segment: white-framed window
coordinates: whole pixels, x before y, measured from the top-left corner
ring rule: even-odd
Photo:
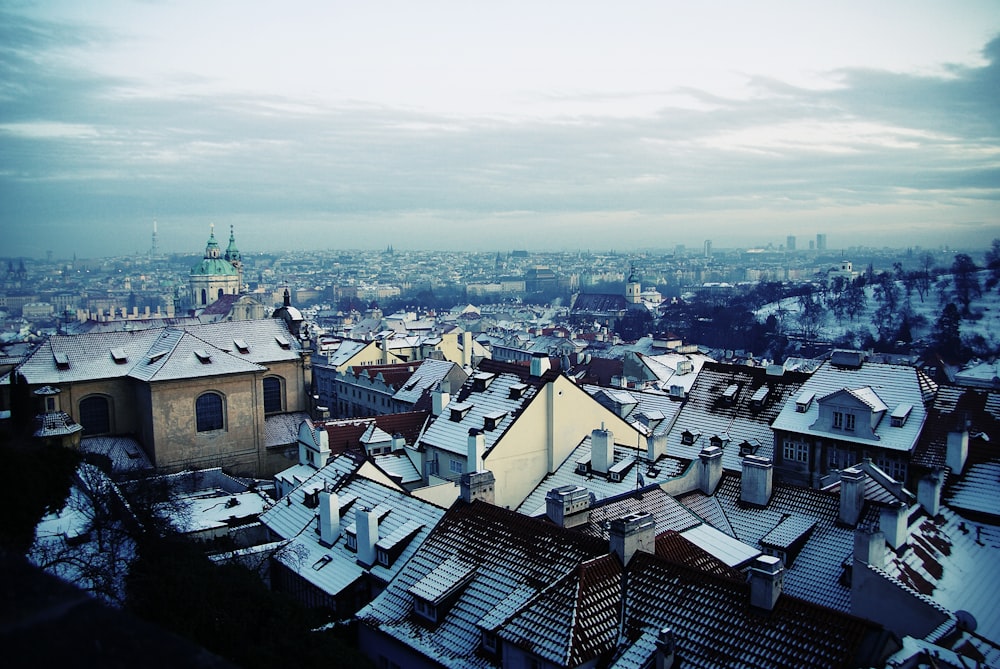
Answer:
[[[849,413],[845,415],[845,424],[844,426],[846,430],[854,431],[855,427],[855,416]]]
[[[357,537],[355,533],[345,532],[346,538],[346,544],[349,550],[357,552]]]
[[[844,416],[843,412],[839,411],[835,411],[833,414],[833,428],[838,429],[842,429],[844,424]]]
[[[454,474],[460,474],[464,473],[464,462],[460,460],[453,459],[449,459],[449,471]]]
[[[436,607],[431,603],[419,598],[414,598],[414,613],[431,622],[437,622]]]
[[[808,462],[809,446],[807,443],[800,442],[789,439],[785,439],[783,443],[783,459],[787,462]]]

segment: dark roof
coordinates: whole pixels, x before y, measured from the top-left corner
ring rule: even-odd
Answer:
[[[324,422],[323,426],[328,435],[332,454],[354,451],[361,448],[360,440],[371,424],[375,424],[379,428],[391,436],[398,433],[403,436],[407,444],[411,445],[415,443],[430,414],[428,411],[414,411],[363,418],[356,418]]]
[[[572,312],[601,313],[606,313],[628,310],[628,304],[624,296],[619,294],[597,294],[583,293],[578,295],[572,306]]]
[[[990,390],[949,385],[940,385],[911,461],[915,465],[929,469],[945,467],[948,432],[967,427],[970,433],[981,433],[1000,438],[1000,392]],[[970,440],[970,451],[967,466],[978,458],[990,458],[989,451],[996,453],[998,447],[975,448],[977,440]]]

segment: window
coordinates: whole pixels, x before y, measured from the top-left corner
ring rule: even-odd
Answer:
[[[263,378],[263,398],[265,414],[277,413],[283,411],[283,404],[282,381],[281,377],[271,377]]]
[[[798,442],[787,439],[783,443],[783,458],[785,462],[800,462],[805,463],[809,461],[809,445],[806,443]]]
[[[414,598],[414,612],[421,617],[431,622],[437,622],[436,607],[431,603],[419,598]]]
[[[86,436],[111,433],[110,412],[108,398],[101,396],[91,396],[82,399],[79,406],[80,422],[84,429],[84,433]]]
[[[357,538],[356,534],[350,532],[346,532],[346,543],[349,550],[356,552],[357,550]]]
[[[842,429],[844,421],[844,414],[838,410],[833,413],[833,427],[836,429]]]
[[[222,298],[224,294],[224,291],[221,287],[218,291],[218,299],[220,299]]]
[[[449,459],[449,471],[454,474],[460,474],[464,473],[464,464],[462,461],[454,459]]]
[[[224,429],[224,404],[222,396],[214,392],[208,392],[199,396],[196,401],[196,413],[197,431],[202,432],[218,430]]]
[[[852,414],[846,414],[845,419],[845,429],[852,431],[855,429],[855,416]]]
[[[207,292],[204,288],[201,291],[201,304],[206,306],[207,302]]]

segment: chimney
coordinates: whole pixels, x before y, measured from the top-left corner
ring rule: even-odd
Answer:
[[[432,414],[436,417],[441,415],[449,403],[450,399],[450,384],[446,381],[442,381],[432,390]]]
[[[655,518],[648,512],[637,512],[612,521],[610,527],[610,549],[612,553],[618,556],[623,565],[627,565],[634,553],[640,550],[644,552],[655,554]]]
[[[546,516],[555,524],[562,527],[575,527],[589,522],[590,492],[586,487],[578,485],[567,485],[551,489],[546,495]]]
[[[946,457],[946,463],[954,476],[960,476],[964,468],[968,453],[968,449],[969,435],[968,430],[963,427],[961,430],[954,430],[949,432],[947,436]]]
[[[391,443],[391,452],[397,452],[403,450],[405,447],[405,439],[403,435],[399,432],[395,432],[392,436]]]
[[[592,471],[604,474],[608,473],[610,467],[614,464],[613,435],[611,431],[604,429],[603,424],[601,428],[593,430],[591,436],[591,446],[592,450],[591,459],[591,467]]]
[[[666,432],[648,435],[646,439],[647,445],[647,458],[650,464],[656,462],[660,456],[665,455],[666,451]]]
[[[332,546],[339,533],[339,524],[340,520],[339,505],[339,496],[335,493],[324,491],[320,491],[319,498],[320,521],[319,523],[321,543],[326,546]]]
[[[772,611],[782,591],[783,577],[785,571],[780,558],[769,555],[759,555],[751,566],[749,579],[750,583],[750,602],[751,606],[768,611]]]
[[[541,376],[550,369],[550,362],[549,357],[544,353],[540,352],[536,352],[532,354],[530,362],[530,375],[533,377],[539,377]]]
[[[928,515],[935,518],[940,512],[940,508],[941,494],[943,482],[943,474],[942,470],[935,468],[933,471],[921,478],[918,482],[917,496],[918,502]]]
[[[478,500],[491,504],[495,504],[495,479],[494,475],[490,470],[485,471],[467,472],[462,474],[460,482],[460,493],[463,500],[468,503]]]
[[[676,642],[671,628],[662,628],[659,632],[656,642],[655,669],[671,669],[675,666],[676,650]]]
[[[381,360],[382,364],[389,364],[389,341],[392,335],[386,335],[382,340],[382,345]]]
[[[462,348],[462,365],[466,367],[471,367],[473,363],[473,341],[472,332],[466,331],[461,334]]]
[[[485,449],[485,440],[483,431],[477,428],[471,428],[468,433],[467,444],[467,453],[466,472],[471,473],[478,472],[484,468],[483,458]]]
[[[357,546],[357,560],[363,567],[369,567],[375,563],[375,545],[378,540],[378,518],[373,509],[363,508],[355,512],[355,519]]]
[[[744,456],[742,464],[741,489],[741,501],[750,504],[762,507],[767,505],[772,494],[773,464],[769,459],[751,454]]]
[[[880,512],[880,527],[889,545],[894,549],[898,549],[905,543],[908,532],[908,508],[903,502],[896,502],[891,505],[883,506]]]
[[[885,538],[881,531],[865,525],[859,525],[854,534],[854,549],[853,556],[855,561],[882,569],[884,565],[885,551]]]
[[[699,488],[704,494],[709,495],[713,494],[721,479],[722,471],[722,457],[723,453],[721,448],[714,446],[708,446],[699,453],[700,463],[699,480]]]
[[[840,503],[839,512],[839,521],[853,527],[858,521],[862,512],[865,499],[864,495],[866,475],[864,471],[855,467],[852,467],[841,471]]]

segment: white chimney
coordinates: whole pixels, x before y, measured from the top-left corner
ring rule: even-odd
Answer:
[[[618,556],[623,565],[627,565],[636,551],[640,551],[655,554],[655,518],[648,512],[637,512],[612,521],[610,527],[610,549],[612,553]]]
[[[722,471],[722,458],[723,454],[722,449],[716,446],[708,446],[699,453],[699,464],[700,468],[698,480],[701,492],[707,495],[712,495],[721,479]]]
[[[866,474],[863,470],[853,467],[841,471],[840,503],[839,512],[839,521],[852,527],[857,523],[863,511]]]
[[[760,555],[755,560],[750,569],[750,600],[751,606],[768,611],[772,611],[782,591],[784,568],[780,558],[769,555]]]
[[[604,429],[603,424],[601,428],[593,430],[591,436],[591,467],[592,471],[604,474],[608,473],[610,467],[614,464],[613,439],[613,432]]]
[[[946,455],[946,463],[954,476],[959,476],[963,472],[968,453],[969,434],[968,429],[964,429],[950,431],[947,436]]]
[[[450,401],[450,384],[446,381],[442,381],[432,390],[432,412],[433,416],[440,416]]]
[[[403,450],[405,447],[405,438],[401,433],[397,432],[392,435],[391,442],[391,452],[397,452]]]
[[[647,448],[647,458],[650,464],[656,462],[660,456],[665,455],[666,451],[666,443],[667,437],[665,432],[654,434],[646,436]]]
[[[339,498],[337,494],[332,492],[321,491],[319,495],[319,503],[320,519],[319,523],[321,543],[327,546],[331,546],[336,539],[339,533],[339,524],[340,520],[339,505]]]
[[[530,375],[533,377],[539,377],[541,376],[550,369],[550,362],[549,357],[545,354],[540,352],[532,353],[532,357],[530,361]]]
[[[940,512],[941,493],[943,482],[943,472],[938,469],[934,469],[933,471],[921,478],[918,482],[917,496],[918,502],[928,515],[935,518]]]
[[[466,331],[461,334],[462,348],[462,364],[466,367],[471,367],[473,363],[473,337],[471,332]]]
[[[562,527],[575,527],[589,522],[590,492],[586,487],[578,485],[567,485],[551,489],[546,495],[546,515],[555,524]]]
[[[903,502],[895,502],[894,504],[882,507],[880,511],[880,527],[889,545],[894,549],[899,549],[906,542],[908,526],[908,508]]]
[[[880,569],[884,568],[885,548],[885,539],[883,533],[870,527],[859,525],[854,534],[854,550],[853,554],[854,560]]]
[[[378,518],[373,509],[363,508],[355,511],[355,519],[357,546],[357,561],[365,567],[369,567],[375,563],[375,545],[378,540]]]
[[[750,454],[743,457],[742,465],[741,488],[741,501],[750,504],[763,507],[767,505],[772,494],[773,476],[773,463],[768,459]]]
[[[485,448],[485,438],[482,430],[475,428],[471,428],[468,433],[467,444],[467,452],[466,473],[478,472],[484,468],[483,460]]]

